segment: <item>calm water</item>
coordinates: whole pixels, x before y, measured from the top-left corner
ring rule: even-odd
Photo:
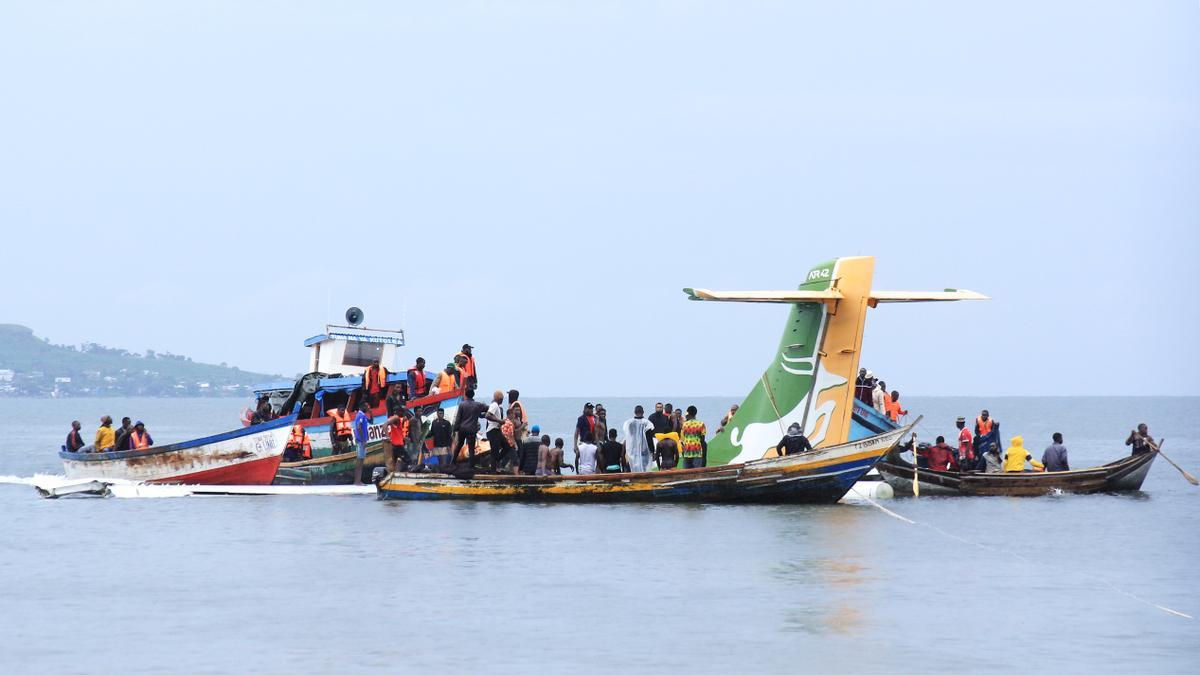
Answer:
[[[875,672],[936,670],[1195,672],[1200,654],[1200,624],[1152,607],[1149,602],[1200,617],[1200,493],[1160,458],[1138,496],[890,500],[884,505],[918,523],[911,526],[865,503],[815,507],[605,506],[379,502],[370,497],[198,497],[167,499],[39,499],[28,485],[0,485],[4,518],[0,571],[0,666],[6,671],[361,671],[371,670],[600,671]],[[1124,454],[1123,438],[1137,421],[1146,421],[1174,460],[1200,474],[1200,398],[989,399],[913,399],[908,408],[926,415],[922,437],[951,433],[953,418],[989,407],[1007,434],[1022,433],[1038,455],[1053,430],[1065,433],[1073,467],[1102,463]],[[144,419],[159,443],[234,427],[240,400],[5,400],[6,420],[0,423],[0,476],[60,472],[55,455],[72,417],[83,420],[88,438],[100,413]],[[582,399],[529,400],[529,411],[549,433],[568,437]],[[673,399],[698,404],[711,424],[732,399]],[[631,410],[633,399],[606,399],[610,412]]]

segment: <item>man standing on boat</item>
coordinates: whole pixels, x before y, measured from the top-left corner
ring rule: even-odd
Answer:
[[[488,405],[485,415],[485,435],[489,443],[492,469],[497,469],[508,458],[511,448],[501,429],[504,419],[503,409],[504,393],[500,390],[495,390],[492,403]]]
[[[524,407],[524,404],[519,401],[519,391],[511,388],[508,392],[509,407],[506,414],[513,426],[513,436],[516,447],[520,447],[526,437],[529,419]]]
[[[486,406],[474,400],[475,390],[468,387],[464,393],[464,400],[459,404],[455,423],[457,438],[452,449],[450,461],[452,465],[457,464],[459,451],[465,443],[468,449],[469,465],[471,469],[475,469],[475,460],[477,437],[479,430],[479,419],[487,410]]]
[[[415,365],[407,371],[407,386],[409,399],[414,399],[422,397],[428,394],[430,385],[430,381],[425,371],[426,363],[424,357],[418,357],[415,362]]]
[[[354,480],[354,485],[362,485],[362,471],[367,452],[367,442],[371,418],[368,414],[369,407],[367,402],[361,403],[353,421],[353,433],[356,446],[356,454]]]
[[[1131,456],[1143,454],[1157,450],[1157,445],[1152,437],[1148,434],[1148,426],[1144,423],[1140,423],[1136,430],[1132,431],[1125,443],[1128,446],[1132,446]]]
[[[460,352],[454,356],[457,364],[461,359],[459,367],[461,374],[461,386],[473,388],[477,388],[477,377],[476,364],[473,354],[473,347],[469,344],[464,344]]]
[[[363,392],[370,409],[375,408],[383,398],[387,385],[388,372],[379,359],[369,365],[363,375]]]
[[[459,387],[458,371],[455,363],[448,363],[443,371],[439,372],[431,393],[435,392],[440,394],[452,391]]]
[[[595,463],[597,447],[597,422],[594,412],[594,407],[592,403],[586,402],[582,414],[578,417],[573,441],[575,456],[575,469],[577,474],[595,473]]]
[[[970,430],[965,427],[965,417],[960,416],[956,420],[956,427],[959,431],[958,440],[958,461],[963,470],[969,470],[975,468],[975,456],[973,446],[973,438]]]
[[[693,405],[687,408],[687,416],[682,424],[680,445],[685,469],[700,468],[704,466],[704,460],[706,453],[706,425],[695,417],[699,410]]]
[[[429,461],[430,464],[438,463],[440,470],[444,470],[450,462],[450,452],[453,439],[453,429],[449,421],[445,419],[445,409],[439,407],[436,412],[436,418],[431,422],[429,433],[434,446],[432,452],[437,462]],[[422,453],[424,447],[422,444]]]
[[[648,420],[652,426],[652,431],[648,435],[647,442],[653,445],[655,440],[654,434],[666,433],[670,431],[670,419],[664,412],[664,404],[660,402],[655,403],[655,411],[649,415]]]
[[[872,392],[872,405],[878,414],[886,417],[886,403],[888,396],[886,389],[886,383],[881,380],[878,380]]]
[[[651,447],[649,439],[653,437],[653,426],[644,416],[644,407],[637,404],[634,409],[634,416],[624,422],[623,427],[625,438],[625,453],[630,472],[641,472],[648,471],[651,458]]]

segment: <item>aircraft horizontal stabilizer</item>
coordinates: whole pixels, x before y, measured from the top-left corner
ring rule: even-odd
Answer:
[[[684,292],[688,295],[690,300],[738,302],[781,303],[819,302],[840,300],[843,296],[836,289],[816,291],[788,290],[768,291],[714,291],[706,289],[695,289],[685,288]]]
[[[869,302],[873,305],[877,303],[912,302],[936,302],[970,300],[985,300],[989,297],[973,291],[962,289],[947,289],[941,292],[882,291],[872,291],[869,297]]]

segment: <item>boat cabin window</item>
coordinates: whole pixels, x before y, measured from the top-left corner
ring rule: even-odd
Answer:
[[[342,364],[350,366],[367,367],[381,359],[383,348],[382,344],[362,342],[348,342],[346,345]]]

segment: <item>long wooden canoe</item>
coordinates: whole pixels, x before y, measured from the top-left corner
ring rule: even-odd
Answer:
[[[479,475],[469,478],[459,478],[442,474],[394,473],[385,476],[377,485],[379,498],[415,500],[440,499],[582,502],[694,502],[717,503],[835,503],[886,453],[915,425],[905,427],[864,439],[799,454],[703,468],[633,473],[541,476]]]
[[[1126,457],[1100,466],[1059,472],[986,473],[978,472],[947,472],[923,468],[915,469],[921,495],[956,496],[1041,496],[1059,491],[1071,493],[1123,492],[1139,490],[1157,453],[1153,452]],[[914,466],[893,452],[879,461],[877,470],[897,495],[912,495]]]

